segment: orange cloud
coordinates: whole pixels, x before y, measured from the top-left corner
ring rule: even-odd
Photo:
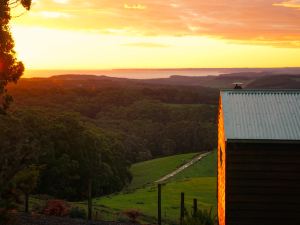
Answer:
[[[124,4],[124,8],[127,9],[132,9],[143,10],[147,8],[145,5],[137,4],[132,5]]]
[[[20,18],[19,23],[54,28],[81,30],[91,30],[103,33],[122,33],[128,35],[155,36],[167,35],[168,36],[212,36],[230,40],[234,40],[252,43],[271,44],[297,47],[300,40],[300,14],[298,9],[300,0],[281,1],[271,0],[254,0],[250,1],[240,0],[162,0],[138,0],[128,0],[124,5],[124,1],[118,0],[90,0],[86,1],[76,0],[44,0],[42,1],[36,1],[30,13],[26,17]],[[59,13],[58,15],[69,15],[67,16],[43,16],[39,14],[46,11]]]
[[[136,42],[138,43],[129,43],[123,44],[120,46],[131,47],[142,47],[146,48],[144,47],[149,48],[163,48],[170,47],[170,45],[163,44],[159,43],[141,42]]]
[[[285,1],[281,3],[275,3],[272,5],[277,6],[281,6],[289,8],[300,8],[300,0],[288,0],[290,1]]]

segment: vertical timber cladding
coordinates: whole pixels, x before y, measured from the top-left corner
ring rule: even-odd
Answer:
[[[226,201],[226,225],[295,225],[300,224],[299,216],[300,214],[300,143],[235,143],[229,142],[227,146]]]
[[[218,122],[218,189],[217,187],[218,193],[218,213],[219,225],[225,225],[225,168],[226,160],[225,156],[225,152],[226,148],[225,141],[224,118],[222,106],[222,102],[221,97],[219,101]]]

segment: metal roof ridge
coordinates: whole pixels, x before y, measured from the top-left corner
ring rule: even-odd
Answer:
[[[257,92],[261,91],[266,92],[264,91],[269,92],[300,92],[300,89],[234,89],[230,88],[232,89],[220,89],[220,92],[234,91],[235,92],[248,92],[246,91]]]

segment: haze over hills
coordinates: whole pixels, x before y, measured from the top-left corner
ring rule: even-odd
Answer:
[[[101,70],[27,70],[24,76],[25,78],[34,77],[50,77],[54,75],[67,74],[74,74],[79,75],[83,74],[88,75],[104,75],[112,77],[126,78],[139,79],[167,78],[174,75],[189,76],[204,76],[225,74],[238,73],[264,73],[262,72],[273,74],[300,74],[300,67],[291,68],[293,67],[288,67],[286,68],[188,68],[178,69],[174,68],[166,69],[123,69]]]
[[[136,86],[143,85],[155,85],[188,86],[199,86],[211,88],[232,88],[234,82],[242,82],[244,88],[274,88],[289,89],[300,88],[300,72],[295,75],[296,69],[294,70],[287,70],[287,73],[277,71],[269,72],[242,72],[226,74],[203,76],[193,76],[173,75],[165,78],[140,79],[113,77],[104,75],[74,74],[55,75],[48,78],[27,78],[21,79],[20,84],[35,81],[37,84],[51,86],[51,83],[57,85],[62,85],[72,87],[100,87],[104,85],[132,85]],[[47,83],[43,82],[47,80]]]

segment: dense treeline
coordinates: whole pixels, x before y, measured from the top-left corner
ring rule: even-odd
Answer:
[[[16,105],[21,106],[38,106],[62,109],[63,110],[71,110],[79,112],[83,115],[89,117],[95,117],[97,113],[111,106],[128,106],[136,101],[146,99],[157,100],[165,103],[182,104],[212,104],[217,105],[218,101],[218,89],[199,87],[151,85],[130,83],[108,82],[89,80],[56,80],[50,79],[26,80],[28,79],[19,81],[17,86],[11,86],[10,90],[14,97]]]
[[[207,150],[213,149],[215,146],[216,135],[215,122],[216,107],[209,105],[191,105],[167,104],[156,101],[143,100],[135,102],[129,106],[118,106],[112,107],[97,114],[95,121],[98,126],[116,132],[120,132],[124,138],[124,142],[126,146],[131,147],[127,156],[130,156],[130,161],[137,161],[146,160],[154,157]]]
[[[148,85],[144,84],[126,83],[102,81],[90,79],[84,80],[67,80],[40,79],[31,81],[29,80],[22,81],[17,88],[12,88],[12,92],[15,96],[16,106],[22,107],[27,106],[39,106],[45,108],[54,108],[63,111],[68,111],[77,112],[84,117],[88,118],[95,124],[102,129],[118,135],[127,149],[127,155],[130,162],[134,162],[164,155],[188,152],[194,152],[202,150],[208,150],[215,147],[216,133],[216,108],[218,96],[218,91],[215,89],[199,87]]]
[[[115,83],[97,85],[91,81],[69,81],[47,83],[46,79],[42,82],[26,82],[10,89],[15,99],[15,103],[11,109],[9,114],[0,118],[4,129],[0,132],[1,140],[8,140],[2,143],[1,151],[16,148],[11,151],[28,151],[25,165],[38,165],[40,175],[34,192],[72,200],[83,199],[87,197],[89,184],[91,183],[94,197],[121,190],[131,179],[128,169],[131,163],[162,156],[190,152],[196,152],[213,149],[216,145],[216,133],[217,91],[213,89],[196,87],[174,87],[150,85],[130,85]],[[12,121],[18,121],[17,126],[11,127]]]
[[[9,151],[16,154],[11,158],[18,162],[24,159],[18,159],[18,151],[27,151],[26,158],[28,165],[33,164],[37,164],[41,166],[40,176],[36,191],[39,193],[45,193],[57,197],[74,200],[86,198],[87,190],[87,179],[93,178],[93,185],[94,195],[98,195],[106,194],[121,190],[124,185],[130,181],[131,177],[128,171],[129,163],[125,160],[124,151],[119,140],[112,135],[101,130],[89,122],[83,120],[78,115],[67,113],[61,113],[47,112],[44,110],[24,110],[15,112],[12,116],[0,116],[1,124],[3,128],[0,133],[1,139],[6,141],[1,142],[1,151]],[[16,123],[17,120],[17,126],[12,127],[10,123]]]

